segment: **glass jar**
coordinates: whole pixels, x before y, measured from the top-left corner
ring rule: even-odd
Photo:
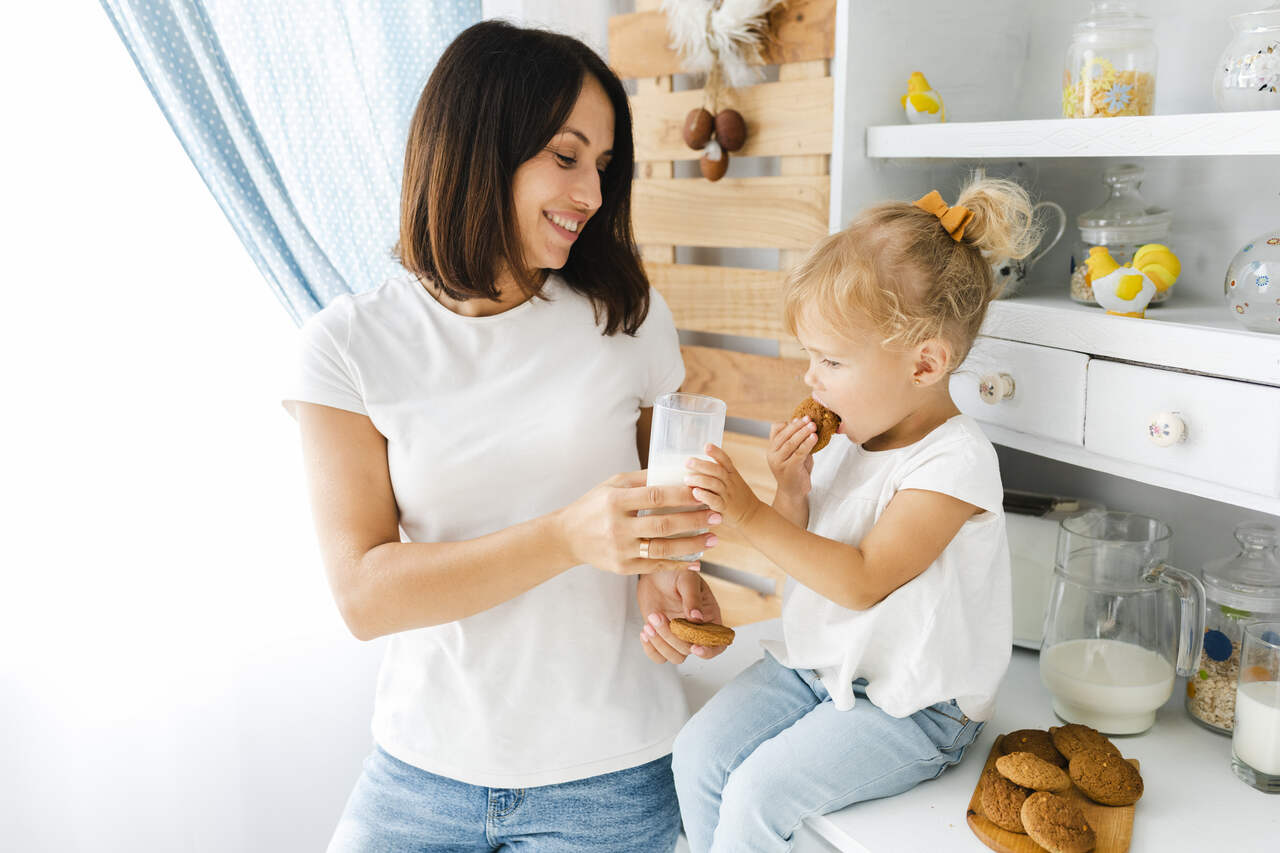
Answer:
[[[1220,58],[1214,74],[1214,96],[1220,109],[1231,111],[1280,109],[1280,1],[1268,9],[1230,16],[1230,21],[1235,34]]]
[[[1103,182],[1109,187],[1109,196],[1103,204],[1078,216],[1079,238],[1074,244],[1071,259],[1070,295],[1073,300],[1083,304],[1096,305],[1086,260],[1092,247],[1104,246],[1117,264],[1123,265],[1129,262],[1138,248],[1148,243],[1166,244],[1173,216],[1172,211],[1149,205],[1139,191],[1144,173],[1143,167],[1135,165],[1122,165],[1109,168],[1104,172]],[[1154,295],[1150,305],[1158,305],[1167,300],[1173,291],[1171,287]]]
[[[1214,731],[1231,734],[1243,627],[1248,622],[1280,619],[1280,530],[1270,524],[1250,522],[1237,525],[1234,533],[1241,550],[1232,556],[1209,562],[1204,567],[1203,576],[1206,598],[1205,632],[1198,671],[1188,678],[1186,686],[1186,708],[1194,720]]]
[[[1228,268],[1223,285],[1226,302],[1236,320],[1250,330],[1280,335],[1280,227],[1254,238],[1235,255]]]
[[[1062,105],[1063,116],[1069,118],[1149,115],[1153,113],[1157,64],[1157,50],[1153,37],[1154,23],[1150,18],[1137,14],[1129,3],[1094,0],[1087,17],[1076,24],[1073,37],[1065,58]]]

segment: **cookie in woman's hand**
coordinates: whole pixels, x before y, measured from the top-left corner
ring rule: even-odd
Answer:
[[[712,647],[726,646],[732,643],[735,636],[734,630],[725,626],[712,622],[700,623],[692,622],[682,618],[671,619],[669,624],[672,632],[677,638],[693,645]]]
[[[815,453],[824,448],[836,432],[840,424],[841,418],[830,410],[824,407],[810,396],[800,403],[792,414],[791,419],[807,416],[817,425],[817,443],[810,452]]]

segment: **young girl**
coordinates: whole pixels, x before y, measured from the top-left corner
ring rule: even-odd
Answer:
[[[935,191],[914,204],[886,203],[867,210],[845,230],[821,241],[789,279],[785,296],[785,320],[810,356],[805,380],[816,400],[842,417],[838,436],[814,460],[815,426],[807,418],[772,427],[768,460],[778,488],[771,508],[757,498],[720,447],[707,447],[714,461],[690,460],[688,483],[700,499],[791,577],[783,610],[783,642],[765,644],[766,655],[717,694],[684,728],[676,741],[673,766],[685,830],[693,851],[785,851],[802,818],[905,791],[958,762],[993,709],[994,698],[1010,658],[1011,628],[1009,567],[997,456],[975,422],[959,412],[948,391],[948,376],[961,364],[978,332],[991,292],[990,257],[1024,257],[1036,243],[1029,198],[1017,184],[984,179],[969,185],[950,209]]]

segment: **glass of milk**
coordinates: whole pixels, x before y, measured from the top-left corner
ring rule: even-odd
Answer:
[[[1280,621],[1246,623],[1243,633],[1232,742],[1232,766],[1236,776],[1250,786],[1260,791],[1280,794]]]
[[[663,395],[654,403],[647,474],[647,486],[682,485],[687,474],[686,462],[690,457],[709,458],[704,451],[707,444],[722,445],[727,404],[718,398],[694,394],[676,392]],[[667,508],[651,512],[662,514],[688,511],[705,507],[698,504],[685,507]],[[701,558],[702,552],[668,558],[679,561],[693,561]],[[708,532],[704,529],[667,538],[681,538]]]

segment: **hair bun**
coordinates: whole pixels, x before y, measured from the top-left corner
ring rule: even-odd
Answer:
[[[1011,180],[974,177],[962,190],[956,204],[967,208],[973,212],[973,218],[966,228],[963,241],[973,246],[991,259],[1021,259],[1029,255],[1040,242],[1043,227],[1035,221],[1034,208],[1028,193],[1021,185]]]

